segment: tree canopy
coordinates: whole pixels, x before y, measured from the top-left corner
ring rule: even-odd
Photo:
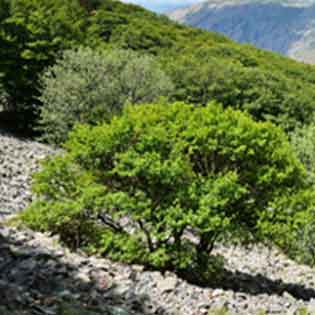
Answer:
[[[34,192],[39,197],[23,215],[23,219],[33,228],[60,234],[62,239],[75,246],[89,246],[116,259],[128,262],[139,262],[162,269],[186,269],[196,265],[201,270],[209,265],[209,258],[215,242],[225,233],[235,231],[259,235],[259,223],[264,214],[269,212],[269,207],[278,197],[294,193],[304,186],[304,170],[291,148],[284,132],[270,122],[256,122],[242,112],[224,108],[213,102],[204,107],[175,103],[167,106],[160,104],[128,106],[120,117],[116,117],[109,123],[93,127],[86,125],[77,127],[71,135],[64,155],[48,160],[35,178]],[[189,231],[198,238],[198,242],[186,237]],[[272,212],[278,216],[284,213],[275,208]],[[127,218],[129,224],[121,224]]]

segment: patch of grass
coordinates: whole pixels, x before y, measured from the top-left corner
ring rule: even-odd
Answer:
[[[15,216],[10,216],[10,217],[0,222],[0,227],[7,227],[20,228],[18,229],[25,227],[25,225],[22,221],[18,215],[13,215]]]
[[[307,308],[308,307],[303,306],[296,310],[296,314],[299,315],[311,315]]]
[[[219,307],[210,309],[208,315],[227,315],[229,314],[229,310],[227,306],[222,306],[224,307]]]

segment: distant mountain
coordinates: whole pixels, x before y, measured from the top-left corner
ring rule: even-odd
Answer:
[[[123,2],[137,4],[152,11],[160,13],[165,13],[182,8],[183,8],[196,3],[201,1],[199,0],[156,0],[152,1],[148,0],[120,0]]]
[[[241,43],[249,43],[253,44],[257,47],[278,52],[304,62],[315,63],[315,0],[210,0],[203,3],[176,10],[169,14],[172,19],[192,26],[222,33]]]

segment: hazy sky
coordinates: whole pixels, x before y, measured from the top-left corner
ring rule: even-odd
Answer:
[[[190,5],[194,3],[201,2],[201,0],[122,0],[120,1],[133,3],[141,5],[149,9],[161,12],[162,11],[171,10],[177,7],[180,7]]]

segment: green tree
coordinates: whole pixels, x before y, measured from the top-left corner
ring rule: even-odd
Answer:
[[[221,103],[225,106],[229,106],[246,111],[252,115],[256,120],[266,121],[271,121],[287,130],[292,130],[302,122],[309,122],[312,116],[314,109],[313,101],[314,93],[309,87],[305,86],[302,89],[297,82],[289,79],[280,73],[268,71],[257,67],[245,67],[239,62],[232,63],[218,57],[211,56],[211,50],[206,49],[192,54],[183,55],[182,57],[172,61],[171,65],[167,67],[168,73],[172,79],[175,85],[175,90],[174,99],[196,104],[206,104],[211,100],[215,100]]]
[[[196,107],[182,103],[176,103],[168,106],[160,105],[127,106],[121,116],[115,118],[109,123],[94,127],[84,125],[76,128],[66,145],[66,153],[45,163],[41,172],[36,175],[34,190],[38,198],[23,215],[24,221],[34,228],[60,233],[63,239],[69,239],[70,226],[77,226],[77,238],[70,234],[70,239],[78,239],[86,244],[86,234],[80,232],[91,220],[96,225],[102,223],[97,243],[92,244],[100,251],[115,259],[131,262],[139,262],[160,268],[183,269],[198,267],[201,274],[208,268],[209,258],[214,245],[227,231],[245,231],[256,235],[261,217],[269,208],[269,204],[280,196],[293,193],[303,185],[304,169],[295,156],[283,131],[271,123],[255,123],[247,114],[229,109],[225,110],[214,102],[204,107]],[[127,219],[128,225],[121,224]]]
[[[77,50],[65,51],[62,58],[57,60],[56,64],[48,69],[43,75],[41,79],[42,86],[40,100],[42,104],[40,115],[40,129],[44,134],[42,138],[51,143],[59,143],[64,141],[75,123],[86,123],[95,124],[100,121],[110,119],[113,115],[118,114],[126,103],[141,104],[155,101],[162,97],[167,97],[172,90],[172,83],[162,70],[157,62],[151,57],[131,51],[118,50],[98,52],[88,48],[81,48]]]
[[[81,43],[84,37],[84,29],[86,21],[86,11],[82,8],[77,0],[64,1],[60,0],[13,0],[11,1],[1,0],[1,7],[5,7],[5,11],[0,10],[0,56],[1,62],[0,67],[0,71],[3,75],[1,80],[8,95],[8,106],[10,110],[17,111],[27,111],[32,113],[36,110],[38,90],[38,75],[44,68],[53,63],[55,58],[59,51],[71,47],[76,44]]]

